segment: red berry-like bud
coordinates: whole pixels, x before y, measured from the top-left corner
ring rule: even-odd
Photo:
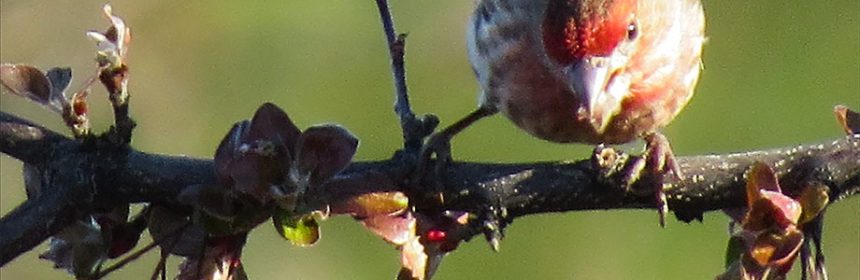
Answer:
[[[434,230],[429,230],[426,234],[427,240],[431,242],[441,242],[445,241],[447,237],[447,233],[444,231],[437,229],[432,229]]]

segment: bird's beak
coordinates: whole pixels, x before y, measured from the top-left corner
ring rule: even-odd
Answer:
[[[620,108],[621,102],[615,95],[610,92],[610,82],[614,79],[617,72],[617,67],[612,67],[611,55],[607,57],[588,57],[576,63],[568,73],[573,91],[576,96],[582,100],[581,104],[585,105],[586,114],[582,117],[587,117],[590,123],[597,132],[603,132],[606,128],[613,116],[617,113]]]

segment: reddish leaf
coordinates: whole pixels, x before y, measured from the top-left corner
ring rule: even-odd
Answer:
[[[154,205],[151,209],[149,218],[147,219],[149,232],[152,237],[164,251],[175,255],[186,256],[198,255],[204,244],[205,232],[201,226],[191,224],[190,218],[185,214],[179,212],[164,206]]]
[[[782,194],[779,187],[776,176],[771,168],[765,164],[758,162],[753,167],[747,174],[748,180],[746,185],[748,204],[748,209],[742,225],[745,230],[757,231],[766,229],[774,226],[780,228],[784,229],[790,225],[796,225],[801,213],[800,203]]]
[[[58,100],[52,98],[53,87],[50,80],[42,71],[35,67],[29,65],[19,64],[15,65],[11,64],[2,64],[0,67],[0,85],[8,91],[19,96],[26,98],[42,105],[57,113],[62,113],[65,100],[61,98]]]
[[[420,242],[420,238],[415,237],[410,240],[405,245],[401,246],[401,269],[397,277],[398,280],[427,280],[431,279],[445,254],[439,250],[434,246],[428,246]]]
[[[748,206],[752,206],[753,202],[761,197],[760,190],[768,190],[781,193],[776,175],[771,167],[766,164],[761,162],[756,162],[747,174],[747,182],[746,186]]]
[[[834,109],[838,122],[845,132],[849,135],[856,134],[860,134],[860,113],[854,111],[843,105],[837,105]]]
[[[301,132],[290,119],[286,112],[285,112],[275,105],[271,103],[265,103],[259,107],[251,121],[251,128],[249,134],[249,140],[253,141],[258,140],[265,140],[272,141],[277,147],[285,147],[289,157],[294,156],[296,144],[299,140]]]
[[[110,230],[110,248],[108,253],[108,257],[115,258],[127,253],[137,245],[143,232],[146,228],[148,223],[147,219],[149,216],[151,207],[147,206],[132,218],[130,221],[113,226]],[[123,207],[128,210],[128,205]]]
[[[288,163],[284,157],[278,157],[286,154],[270,154],[267,147],[270,143],[257,141],[250,149],[246,151],[230,165],[230,176],[233,180],[234,184],[234,189],[242,193],[250,195],[260,202],[265,203],[273,199],[272,186],[284,184],[285,180]]]
[[[752,249],[751,254],[756,261],[762,266],[769,266],[779,268],[783,273],[789,270],[793,261],[796,256],[803,241],[803,234],[799,231],[793,228],[783,233],[762,234],[756,239]],[[756,255],[757,252],[761,252],[764,254]]]
[[[785,228],[791,225],[796,225],[800,217],[802,211],[800,203],[789,197],[780,193],[767,191],[763,191],[764,198],[772,203],[778,211],[776,214],[777,216],[776,222],[781,228]]]
[[[250,124],[245,123],[237,124],[223,141],[216,152],[216,169],[222,181],[227,181],[233,184],[235,189],[242,193],[248,194],[264,204],[273,198],[272,186],[284,184],[291,160],[291,154],[300,132],[285,113],[273,104],[267,102],[257,110]],[[276,196],[280,197],[286,190],[277,190]]]
[[[427,279],[430,277],[426,277],[426,269],[428,261],[428,256],[424,251],[424,247],[419,241],[417,237],[412,237],[408,242],[401,246],[401,269],[397,277],[398,280],[416,280]]]
[[[372,216],[359,220],[363,225],[377,235],[381,237],[388,242],[397,245],[403,245],[416,235],[416,219],[412,216],[411,212],[406,212],[399,215],[380,215]]]
[[[358,140],[346,129],[336,125],[326,125],[322,126],[316,126],[308,128],[301,136],[298,143],[297,170],[301,176],[309,175],[311,185],[317,185],[330,178],[345,168],[350,162],[357,149],[358,144]]]
[[[235,216],[236,212],[234,201],[227,188],[219,185],[193,185],[185,188],[177,197],[180,202],[192,206],[201,211],[211,216],[224,220],[230,220]]]
[[[407,197],[401,192],[381,192],[377,193],[369,193],[358,195],[339,203],[331,205],[333,214],[350,214],[359,219],[369,217],[383,215],[390,215],[399,213],[407,207],[409,202]]]
[[[231,186],[233,185],[233,181],[230,175],[230,167],[234,160],[240,156],[239,149],[242,144],[242,141],[246,136],[250,127],[250,121],[237,122],[225,136],[220,143],[214,155],[215,171],[220,183]]]

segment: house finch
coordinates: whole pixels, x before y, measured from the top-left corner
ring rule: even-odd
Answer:
[[[452,136],[479,119],[501,112],[522,129],[539,138],[555,142],[573,142],[593,144],[620,144],[643,138],[647,146],[642,162],[650,169],[665,175],[669,170],[680,176],[667,141],[657,130],[671,121],[685,105],[692,95],[700,73],[702,45],[705,40],[703,8],[699,0],[480,0],[468,26],[467,38],[470,61],[482,89],[479,109],[432,137],[429,144],[448,142]],[[665,211],[665,197],[660,182],[656,188],[662,224]],[[432,147],[425,150],[425,156],[436,152],[437,158],[446,152]]]

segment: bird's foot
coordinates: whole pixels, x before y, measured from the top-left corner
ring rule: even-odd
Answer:
[[[485,117],[495,114],[497,110],[493,108],[481,107],[449,126],[439,132],[432,134],[422,147],[419,158],[415,181],[424,186],[430,185],[433,191],[439,194],[439,201],[444,203],[444,197],[440,197],[444,188],[442,183],[447,165],[452,161],[451,152],[451,146],[450,142],[453,137],[475,122]]]
[[[659,223],[661,227],[665,227],[666,214],[668,211],[667,199],[664,190],[670,175],[681,181],[683,177],[670,145],[666,137],[658,132],[654,132],[645,136],[646,146],[644,154],[633,163],[627,176],[627,185],[630,190],[636,193],[648,194],[653,193],[655,197],[656,205],[659,217]]]
[[[432,134],[424,145],[421,150],[417,171],[418,180],[422,185],[429,184],[433,191],[440,193],[444,188],[441,181],[444,175],[446,166],[452,161],[451,152],[451,146],[450,142],[453,135],[444,130],[438,133]]]

